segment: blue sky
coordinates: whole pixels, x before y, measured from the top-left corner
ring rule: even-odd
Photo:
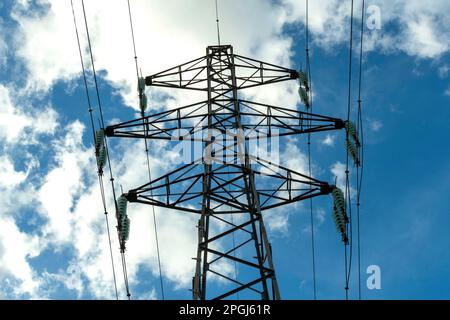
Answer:
[[[114,294],[108,247],[98,185],[91,133],[69,0],[11,0],[0,3],[0,217],[0,299],[48,298],[53,299],[112,299]],[[381,29],[365,29],[363,101],[365,134],[365,173],[361,215],[363,299],[450,299],[450,288],[448,242],[450,169],[448,141],[450,124],[450,36],[447,30],[450,22],[450,4],[446,0],[420,1],[367,0],[366,5],[380,9]],[[139,63],[145,76],[203,55],[207,46],[216,43],[214,1],[132,1]],[[219,1],[222,42],[232,44],[236,53],[292,68],[304,66],[304,0],[254,1]],[[114,123],[135,118],[138,110],[133,56],[126,1],[85,0],[106,123]],[[321,0],[310,3],[311,43],[311,63],[316,113],[342,118],[346,118],[347,96],[349,1]],[[311,249],[308,211],[303,204],[266,215],[282,297],[286,299],[312,299]],[[157,209],[166,299],[189,299],[196,240],[196,216]],[[150,207],[134,204],[129,206],[131,230],[127,253],[131,292],[135,299],[161,298]],[[323,197],[314,201],[318,299],[344,299],[344,267],[343,246],[331,218],[331,198]],[[134,142],[111,139],[111,155],[117,184],[128,190],[146,182],[143,141]],[[342,176],[341,164],[345,162],[344,133],[334,132],[313,135],[313,176],[329,183]],[[246,97],[259,102],[301,109],[295,82],[248,92]],[[176,108],[205,98],[188,92],[148,89],[150,111]],[[305,170],[305,139],[289,139],[280,150],[280,161],[299,171]],[[175,167],[171,144],[151,143],[151,162],[154,177],[160,176]],[[381,269],[381,290],[370,290],[365,287],[366,267],[377,264]],[[125,298],[117,239],[112,236],[120,298]],[[87,47],[83,30],[80,1],[74,0],[83,48]],[[357,298],[356,263],[354,259],[349,297]],[[222,284],[211,280],[211,290],[219,292]],[[112,209],[111,190],[107,186],[108,206]],[[361,1],[355,1],[358,18]],[[353,111],[356,107],[356,90],[353,94]],[[355,68],[359,62],[355,51]]]

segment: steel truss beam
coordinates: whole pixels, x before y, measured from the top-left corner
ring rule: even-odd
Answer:
[[[231,214],[248,212],[250,208],[245,197],[246,189],[242,181],[246,175],[252,175],[256,181],[256,190],[259,199],[261,211],[275,208],[287,204],[330,193],[333,187],[326,183],[287,168],[253,156],[248,155],[246,160],[254,163],[250,170],[242,169],[242,165],[224,162],[221,156],[210,160],[217,162],[207,174],[203,171],[204,157],[181,167],[146,184],[128,192],[127,197],[130,202],[135,202],[183,211],[202,214],[202,207],[193,204],[199,203],[203,196],[203,189],[200,182],[206,179],[212,179],[208,195],[210,199],[211,210],[216,214]]]
[[[345,127],[343,120],[325,116],[244,100],[222,99],[215,99],[211,103],[214,115],[210,126],[224,134],[228,134],[236,129],[234,119],[236,115],[233,109],[235,104],[239,105],[242,129],[246,139],[259,139],[263,137],[270,138],[276,136],[284,136],[318,132],[342,129]],[[106,135],[112,137],[140,138],[170,140],[199,141],[204,142],[208,139],[207,130],[209,126],[207,122],[208,116],[208,100],[179,108],[169,110],[110,126],[106,128]]]

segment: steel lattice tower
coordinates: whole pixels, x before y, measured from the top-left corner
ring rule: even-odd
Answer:
[[[242,89],[299,79],[299,71],[282,67],[234,54],[232,45],[208,46],[205,56],[145,78],[145,85],[205,91],[207,100],[182,107],[161,112],[107,127],[105,131],[107,136],[133,138],[171,140],[175,137],[179,140],[202,143],[205,151],[201,157],[124,194],[129,202],[135,202],[199,214],[198,231],[198,245],[195,274],[193,278],[193,299],[223,299],[244,290],[262,299],[280,299],[271,249],[263,219],[263,212],[291,203],[331,193],[336,187],[249,153],[249,142],[261,136],[268,138],[311,133],[345,128],[345,122],[339,119],[240,99],[238,92]],[[212,276],[220,277],[225,284],[219,286],[224,291],[217,296],[207,295],[208,279]],[[239,277],[233,277],[225,268],[231,265],[238,266]]]

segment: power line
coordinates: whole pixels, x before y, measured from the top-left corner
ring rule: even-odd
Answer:
[[[218,44],[220,47],[221,43],[220,36],[219,19],[219,13],[218,4],[218,0],[215,0],[215,4],[216,18],[217,32]]]
[[[359,63],[358,92],[357,128],[356,129],[356,155],[354,155],[356,168],[357,202],[357,239],[358,249],[357,253],[358,259],[358,298],[361,299],[361,261],[360,238],[360,199],[363,174],[363,144],[364,146],[363,135],[362,106],[361,92],[362,82],[362,66],[363,48],[364,26],[364,14],[365,2],[363,0],[362,4],[361,19],[360,44]],[[352,263],[353,243],[352,208],[350,191],[349,172],[348,168],[349,152],[347,152],[346,179],[346,194],[349,212],[349,220],[350,236],[349,249],[350,251],[349,256],[348,271],[347,268],[347,254],[346,257],[346,297],[348,300],[348,294]],[[352,0],[351,8],[350,48],[349,69],[349,93],[347,123],[350,127],[351,92],[352,68],[353,33],[354,7],[354,3]],[[347,147],[349,144],[349,130],[347,130]]]
[[[92,68],[96,91],[97,100],[100,112],[101,125],[103,129],[105,126],[104,122],[102,106],[100,98],[98,82],[97,81],[96,72],[93,55],[88,25],[87,22],[86,13],[85,11],[84,0],[81,0],[83,11],[85,26],[87,37],[89,49]]]
[[[362,86],[362,69],[363,51],[364,29],[365,0],[362,0],[361,17],[360,43],[359,66],[358,93],[358,117],[357,130],[360,136],[359,154],[361,165],[361,169],[357,165],[357,225],[358,263],[358,297],[360,301],[362,297],[361,290],[361,252],[360,229],[360,201],[362,185],[364,166],[364,145],[363,132],[362,109],[362,100],[361,96]]]
[[[154,206],[150,206],[152,207],[153,220],[156,246],[158,263],[160,286],[162,299],[165,300],[164,287],[162,273],[160,253],[159,244],[157,223],[156,214]],[[132,39],[136,72],[138,83],[140,78],[139,73],[138,60],[136,46],[134,31],[132,16],[131,11],[130,1],[128,0],[127,2]],[[146,137],[144,140],[147,168],[148,173],[149,181],[152,181],[151,167],[150,164],[148,142]],[[144,119],[145,114],[145,110],[143,106],[143,99],[145,98],[145,93],[139,85],[139,95],[141,110],[141,115]],[[143,126],[144,132],[146,129],[145,122],[143,119]]]
[[[306,61],[306,72],[308,76],[309,84],[309,103],[310,113],[314,112],[313,111],[312,82],[311,75],[310,57],[309,50],[309,2],[310,1],[306,0],[306,18],[305,39]],[[311,232],[311,242],[312,262],[313,284],[313,294],[314,300],[317,300],[316,272],[315,253],[315,232],[314,227],[313,204],[313,200],[311,197],[309,200],[310,220]],[[308,159],[308,164],[309,176],[312,177],[311,152],[311,133],[308,133],[307,139]],[[308,121],[310,127],[312,122],[310,115]],[[312,186],[310,184],[309,188],[312,190]]]
[[[162,299],[165,300],[164,288],[163,281],[161,263],[160,253],[159,242],[157,224],[156,214],[154,206],[152,206],[153,222],[154,226],[155,238],[157,253],[158,264],[160,283]],[[152,181],[152,177],[151,173],[149,157],[149,151],[148,146],[147,139],[144,139],[145,145],[145,149],[147,160],[147,167],[148,171],[149,181]],[[151,196],[153,196],[153,192],[151,189]]]
[[[87,83],[86,74],[82,53],[79,36],[78,28],[73,4],[73,0],[71,0],[71,4],[74,24],[75,28],[78,47],[82,69],[82,71],[87,100],[88,102],[88,110],[90,117],[91,126],[94,140],[95,142],[95,130],[92,112],[93,112],[92,106]],[[118,301],[118,293],[114,262],[112,250],[111,237],[110,235],[108,214],[106,205],[102,173],[101,175],[99,170],[98,176],[101,194],[105,217],[106,227],[110,253],[111,264],[112,268],[114,285],[116,298]]]
[[[350,192],[349,171],[349,152],[347,152],[346,157],[346,167],[345,176],[346,174],[345,189],[346,205],[348,209],[349,215],[349,222],[347,228],[349,228],[349,242],[345,246],[345,296],[348,301],[349,287],[349,283],[352,260],[352,221],[351,198]],[[349,57],[348,80],[348,95],[347,118],[347,123],[351,122],[350,121],[351,105],[351,90],[352,76],[353,42],[353,31],[354,9],[354,0],[351,0],[351,7],[350,28],[349,51]],[[349,130],[346,130],[346,144],[349,145]],[[347,248],[349,245],[349,259],[347,256]]]
[[[105,196],[103,179],[103,175],[99,175],[99,181],[101,189],[101,194],[105,217],[107,233],[109,245],[111,261],[113,270],[114,284],[116,296],[117,301],[118,299],[118,293],[116,279],[115,268],[113,258],[112,248],[110,231],[108,213],[106,209],[106,203]]]
[[[129,17],[130,27],[132,38],[133,49],[134,53],[134,57],[136,72],[137,79],[139,79],[139,75],[138,60],[135,41],[134,30],[133,23],[132,19],[131,8],[129,0],[127,0],[128,9]]]
[[[84,0],[81,0],[86,31],[90,56],[95,86],[96,90],[97,100],[98,103],[102,129],[106,128],[105,127],[104,119],[99,90],[98,81],[97,81],[95,65],[90,37],[85,8],[84,4]],[[104,140],[106,151],[106,156],[110,174],[110,179],[116,211],[117,214],[118,209],[112,169],[110,157],[108,150],[108,144],[105,136]],[[125,247],[121,243],[121,247],[122,265],[127,298],[131,300],[131,294],[129,289],[129,285],[127,272],[125,263]],[[120,242],[120,235],[119,240]]]

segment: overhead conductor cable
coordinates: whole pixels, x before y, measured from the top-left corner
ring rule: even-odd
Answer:
[[[74,24],[75,28],[78,47],[83,77],[86,96],[87,97],[88,107],[93,137],[95,145],[95,152],[98,170],[98,176],[105,219],[110,255],[116,299],[118,300],[118,294],[116,277],[114,261],[113,257],[111,239],[109,225],[108,210],[107,212],[103,180],[103,168],[105,164],[107,152],[104,143],[104,132],[100,129],[96,133],[93,118],[93,111],[88,88],[85,68],[83,58],[78,29],[73,2],[73,0],[71,0],[71,4]]]
[[[102,130],[105,126],[102,106],[100,97],[99,88],[96,73],[95,64],[89,30],[86,13],[84,2],[84,0],[81,0],[82,7],[86,32],[87,37],[92,69],[96,93],[100,116]],[[120,244],[120,249],[124,282],[127,297],[130,301],[131,296],[126,265],[125,248],[125,242],[121,240],[123,239],[120,234],[121,233],[119,220],[118,225],[117,231]],[[118,208],[113,175],[110,157],[108,150],[108,145],[106,136],[104,140],[105,145],[107,162],[109,169],[110,179],[113,196],[116,212],[116,218],[118,218]]]
[[[142,122],[144,133],[147,127],[144,120],[145,114],[147,107],[147,97],[145,93],[145,79],[141,76],[139,74],[138,60],[136,46],[132,16],[131,11],[130,1],[127,0],[129,17],[130,27],[132,39],[133,48],[135,65],[138,84],[139,106],[141,112]],[[154,228],[156,249],[157,251],[157,255],[159,275],[161,294],[162,300],[165,300],[164,285],[163,281],[162,272],[159,243],[158,234],[157,222],[155,209],[153,205],[152,206],[153,224]],[[145,136],[144,142],[146,157],[147,169],[148,173],[149,181],[152,181],[151,167],[150,164],[148,142]],[[153,198],[153,190],[150,190],[151,195]]]

